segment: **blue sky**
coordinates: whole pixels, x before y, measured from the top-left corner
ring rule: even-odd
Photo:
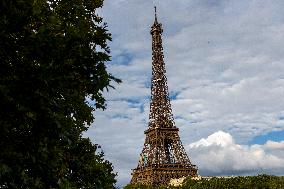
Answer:
[[[149,109],[151,70],[151,43],[150,28],[154,20],[153,6],[157,5],[158,19],[163,25],[163,43],[169,90],[171,98],[171,102],[176,125],[180,130],[180,136],[192,162],[199,166],[199,175],[249,175],[262,173],[284,175],[284,99],[284,1],[280,0],[271,1],[265,0],[226,0],[222,1],[202,0],[181,0],[177,1],[167,0],[160,1],[128,0],[105,0],[105,5],[98,13],[103,16],[113,37],[113,41],[109,43],[113,60],[107,64],[109,72],[123,80],[123,84],[115,85],[116,89],[104,94],[107,100],[107,110],[94,112],[96,119],[86,134],[93,142],[101,145],[107,158],[113,163],[115,169],[118,173],[118,186],[126,185],[130,180],[131,169],[136,167],[145,137],[143,132],[147,128]]]
[[[280,141],[284,141],[284,130],[280,130],[282,131],[276,131],[270,132],[266,134],[257,136],[253,138],[250,142],[250,144],[263,144],[267,142],[268,140],[280,142]]]

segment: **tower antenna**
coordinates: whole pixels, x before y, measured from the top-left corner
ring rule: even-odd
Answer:
[[[154,6],[155,14],[155,22],[157,22],[157,15],[156,6]]]

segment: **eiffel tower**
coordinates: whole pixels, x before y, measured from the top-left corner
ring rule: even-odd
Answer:
[[[155,9],[155,21],[151,28],[152,42],[152,69],[151,92],[151,97],[149,121],[148,129],[144,131],[146,137],[143,149],[141,153],[137,168],[133,169],[132,175],[131,184],[140,184],[156,186],[168,185],[170,179],[180,178],[186,176],[197,176],[197,167],[191,163],[180,140],[178,133],[179,129],[175,125],[170,102],[167,83],[165,64],[163,59],[162,34],[163,31],[162,24],[157,22],[156,6]]]

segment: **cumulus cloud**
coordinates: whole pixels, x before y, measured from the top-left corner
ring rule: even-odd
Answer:
[[[221,131],[217,131],[211,135],[206,138],[203,138],[198,141],[185,146],[187,150],[190,155],[192,162],[199,166],[199,175],[241,175],[266,174],[283,174],[284,170],[284,141],[280,142],[268,141],[262,145],[240,145],[235,142],[233,137],[228,133]]]

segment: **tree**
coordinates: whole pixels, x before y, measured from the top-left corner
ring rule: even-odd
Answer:
[[[102,0],[2,0],[0,6],[0,120],[0,188],[112,188],[115,182],[115,177],[111,163],[104,159],[102,153],[98,152],[97,145],[92,144],[90,140],[82,137],[82,132],[86,131],[94,119],[92,112],[97,108],[105,108],[105,100],[101,92],[111,87],[110,82],[121,82],[106,71],[105,62],[110,60],[109,49],[106,43],[111,40],[111,36],[101,18],[97,15],[96,10],[104,5]],[[95,103],[95,107],[87,102],[86,97]]]

